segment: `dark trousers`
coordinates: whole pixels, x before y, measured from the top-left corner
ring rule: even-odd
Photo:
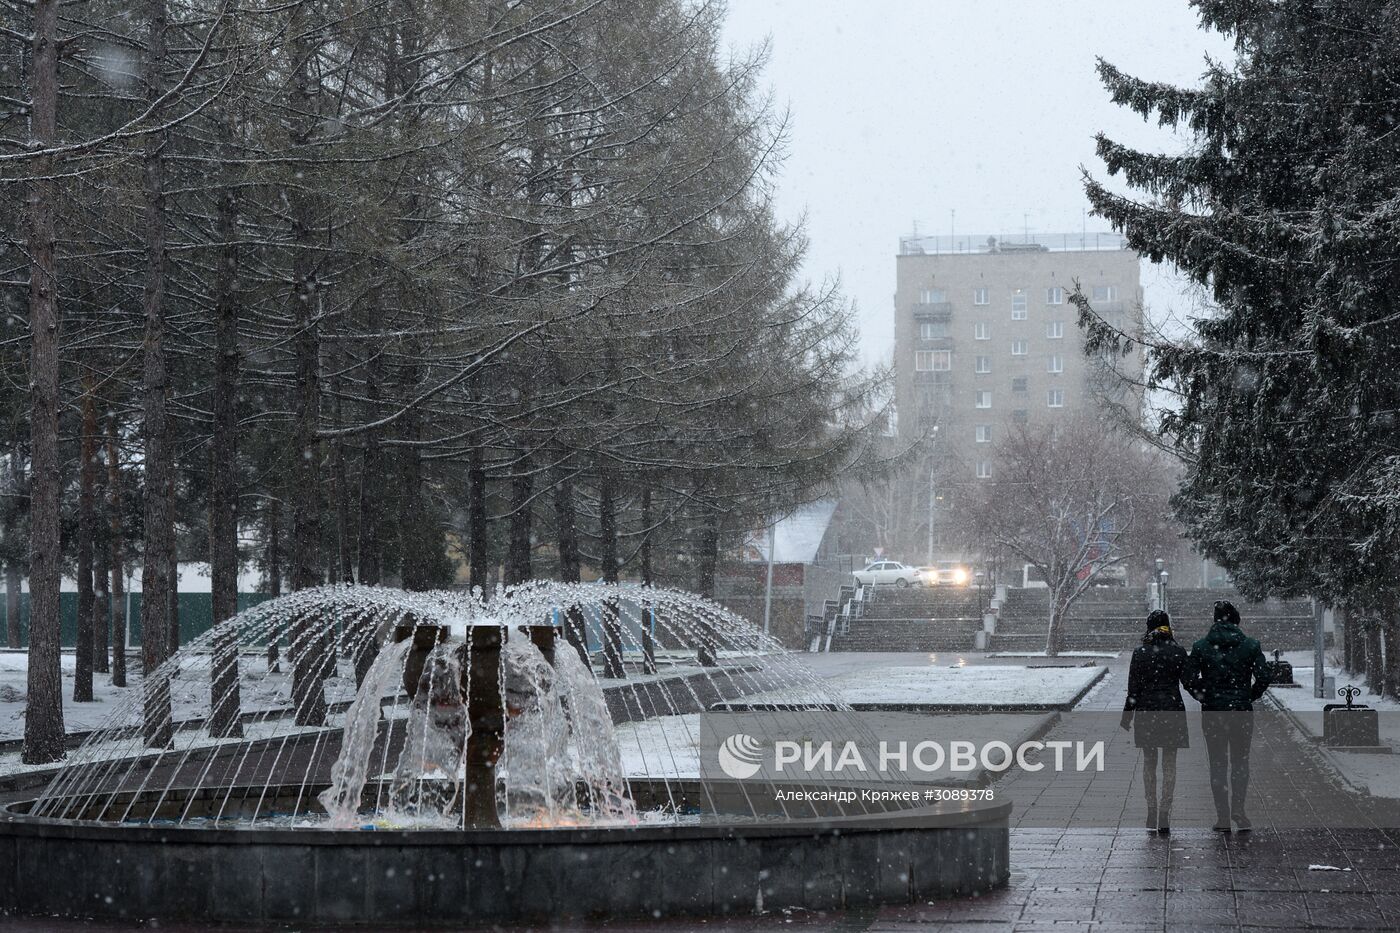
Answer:
[[[1244,816],[1249,777],[1249,760],[1253,729],[1253,711],[1202,711],[1202,727],[1208,755],[1211,787],[1218,820],[1228,825],[1233,814],[1236,818]]]

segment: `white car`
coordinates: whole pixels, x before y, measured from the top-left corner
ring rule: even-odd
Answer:
[[[972,581],[972,577],[967,567],[952,561],[945,561],[933,566],[927,566],[919,568],[924,584],[928,586],[967,586]]]
[[[854,578],[858,584],[869,585],[883,585],[892,584],[902,588],[922,584],[922,576],[919,570],[896,561],[880,560],[871,563],[863,570],[854,572]]]

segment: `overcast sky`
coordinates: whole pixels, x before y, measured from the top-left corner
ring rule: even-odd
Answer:
[[[1197,84],[1208,56],[1229,60],[1231,46],[1218,34],[1201,32],[1186,0],[782,0],[731,0],[726,40],[739,51],[771,39],[771,61],[765,74],[778,106],[791,110],[789,157],[779,183],[779,212],[789,220],[806,213],[811,246],[806,273],[815,280],[836,273],[859,308],[864,354],[868,360],[887,360],[893,341],[894,258],[899,236],[913,232],[948,234],[953,210],[958,233],[1071,232],[1080,230],[1087,205],[1080,182],[1080,165],[1102,176],[1092,137],[1100,129],[1121,142],[1165,150],[1180,149],[1181,140],[1109,102],[1094,70],[1096,55],[1141,78]],[[1144,264],[1143,281],[1151,314],[1158,319],[1187,310],[1175,277]],[[1088,217],[1088,230],[1107,230],[1106,221]]]

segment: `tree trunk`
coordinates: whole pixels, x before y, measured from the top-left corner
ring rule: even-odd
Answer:
[[[171,472],[169,484],[170,513],[171,519],[165,529],[171,572],[169,594],[169,624],[164,656],[168,659],[176,653],[181,643],[180,629],[179,574],[179,556],[176,537],[175,518],[177,506],[173,442],[169,448],[172,453]]]
[[[715,596],[720,536],[720,519],[717,513],[712,512],[707,515],[699,537],[696,556],[697,576],[697,590],[701,596],[713,600]],[[708,625],[697,619],[694,623],[696,627],[695,637],[697,641],[697,661],[702,666],[711,667],[717,665],[716,642],[715,634]]]
[[[1400,698],[1400,619],[1397,615],[1396,605],[1392,602],[1385,607],[1384,626],[1384,695],[1394,698]]]
[[[358,579],[361,584],[371,586],[378,585],[382,578],[381,497],[386,489],[382,476],[380,437],[376,429],[365,432],[360,475],[357,536],[358,540]],[[379,415],[381,370],[380,355],[374,351],[366,365],[364,396],[366,400],[366,416],[370,421]],[[365,331],[372,335],[379,331],[379,298],[375,295],[366,305]]]
[[[573,484],[567,470],[561,467],[553,491],[557,530],[558,574],[561,582],[576,583],[581,580],[581,561],[578,541],[577,520]]]
[[[581,561],[578,543],[577,519],[572,479],[561,458],[561,463],[553,494],[557,525],[558,571],[561,583],[578,583],[581,579]],[[564,633],[566,640],[579,654],[585,665],[591,667],[591,659],[588,649],[585,617],[579,609],[571,608],[565,612]]]
[[[7,644],[9,648],[17,650],[22,647],[21,605],[21,569],[16,561],[8,561],[5,566],[7,633]]]
[[[400,549],[402,560],[401,575],[403,588],[412,591],[423,591],[431,588],[436,582],[433,576],[434,567],[441,557],[441,539],[434,531],[426,506],[421,457],[416,445],[403,449],[397,458],[401,465],[400,497],[403,532]],[[415,442],[421,437],[417,413],[410,411],[404,420],[404,437],[411,442]],[[415,373],[408,383],[415,384],[417,380]]]
[[[1341,629],[1343,640],[1343,658],[1344,668],[1348,673],[1357,674],[1365,674],[1365,660],[1358,629],[1353,614],[1348,605],[1342,604],[1335,609],[1335,613],[1341,618],[1342,624]]]
[[[83,391],[81,403],[81,431],[79,461],[80,472],[77,538],[77,616],[73,697],[75,702],[89,702],[93,701],[94,641],[93,613],[95,601],[93,587],[94,530],[95,519],[94,494],[96,483],[96,443],[99,430],[91,374],[83,377]]]
[[[610,474],[605,470],[600,479],[600,504],[599,521],[601,575],[604,583],[614,585],[619,581],[615,495],[614,482]],[[602,608],[603,677],[615,679],[625,678],[620,607],[615,599],[607,599]]]
[[[268,595],[273,599],[280,597],[282,578],[280,533],[281,519],[280,499],[275,496],[270,496],[265,507],[265,537]],[[270,633],[266,652],[268,673],[280,673],[279,652],[279,640],[282,634],[275,626]]]
[[[123,529],[124,528],[117,418],[114,413],[107,417],[106,458],[108,475],[107,486],[107,501],[109,526],[108,547],[110,562],[112,632],[112,686],[127,687],[127,651],[128,630]]]
[[[373,431],[366,437],[361,469],[358,510],[358,579],[361,585],[373,586],[381,583],[382,565],[378,496],[382,494],[383,486],[379,476],[381,470],[379,444]]]
[[[164,748],[172,743],[171,700],[168,682],[155,674],[167,657],[174,569],[169,529],[173,526],[172,459],[167,412],[169,380],[164,345],[164,299],[166,260],[164,211],[163,134],[151,134],[147,139],[143,158],[147,271],[144,294],[143,421],[145,492],[141,614],[142,634],[144,737],[147,747]],[[146,0],[149,34],[145,67],[147,101],[154,101],[163,87],[167,13],[165,0]]]
[[[335,488],[336,492],[336,528],[337,556],[336,579],[342,583],[351,584],[355,582],[353,553],[350,531],[350,495],[347,462],[343,443],[336,441],[334,452]]]
[[[23,635],[21,621],[21,598],[23,570],[18,560],[9,560],[5,566],[7,635],[7,646],[18,651],[22,646]],[[27,496],[21,469],[19,444],[15,443],[9,458],[10,479],[7,491],[14,497]],[[18,537],[17,531],[19,508],[12,501],[5,510],[5,532],[7,544]]]
[[[209,501],[209,519],[212,623],[217,626],[238,613],[238,527],[237,446],[238,422],[237,398],[240,375],[237,225],[238,205],[235,189],[230,186],[221,192],[217,227],[221,244],[215,278],[215,361]],[[242,737],[236,626],[227,632],[215,635],[211,679],[211,710],[209,730],[212,737]],[[232,130],[226,118],[222,123],[226,148],[231,141]]]
[[[110,674],[110,652],[111,642],[109,630],[111,611],[110,576],[110,541],[104,522],[100,520],[95,524],[94,569],[95,596],[92,619],[94,672]]]
[[[643,537],[639,552],[639,568],[642,586],[647,589],[653,586],[652,546],[651,541],[652,506],[652,490],[648,487],[641,491],[641,522]],[[653,628],[655,623],[655,609],[651,601],[644,596],[642,602],[643,613],[642,620],[642,658],[643,674],[657,674]]]
[[[1051,615],[1047,631],[1046,650],[1046,657],[1054,657],[1059,655],[1064,649],[1065,636],[1063,631],[1067,608],[1061,600],[1058,593],[1051,593]]]
[[[512,481],[511,513],[508,550],[505,571],[505,584],[512,585],[527,582],[531,577],[531,554],[533,477],[529,457],[522,456],[518,462]]]
[[[56,761],[64,756],[64,730],[60,662],[60,501],[61,483],[58,444],[60,353],[60,327],[54,243],[57,187],[51,176],[56,169],[49,158],[40,158],[34,167],[34,179],[29,185],[30,332],[31,440],[32,474],[30,500],[30,614],[26,709],[22,761],[28,765]],[[31,131],[35,144],[47,147],[56,143],[58,80],[58,0],[34,0]]]
[[[293,346],[296,382],[292,506],[292,561],[291,586],[294,591],[317,586],[322,582],[320,563],[322,535],[320,408],[321,404],[320,282],[310,245],[316,216],[310,194],[299,180],[287,186],[292,257],[292,315],[295,327]],[[298,725],[324,725],[326,708],[321,678],[325,672],[326,639],[312,634],[320,620],[310,615],[294,619],[289,649],[293,665],[292,688]],[[297,6],[290,35],[295,69],[291,96],[297,120],[290,138],[295,151],[307,157],[318,120],[321,92],[311,71],[320,36],[317,22],[306,20],[306,7]]]
[[[1366,682],[1368,691],[1373,695],[1381,695],[1384,685],[1384,663],[1382,637],[1382,628],[1379,618],[1369,614],[1363,623],[1366,648]]]
[[[485,593],[489,576],[488,522],[486,504],[486,474],[483,463],[483,453],[479,445],[474,445],[470,453],[468,476],[468,499],[470,586]]]

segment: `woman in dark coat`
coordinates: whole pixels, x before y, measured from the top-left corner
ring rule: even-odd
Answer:
[[[1147,801],[1147,829],[1168,834],[1175,781],[1177,749],[1189,747],[1186,714],[1180,690],[1187,667],[1188,653],[1174,641],[1168,614],[1160,609],[1149,613],[1142,645],[1134,650],[1130,664],[1127,696],[1121,721],[1122,729],[1133,729],[1136,746],[1143,751],[1143,783]],[[1161,795],[1159,801],[1157,772],[1159,758],[1161,763]]]

